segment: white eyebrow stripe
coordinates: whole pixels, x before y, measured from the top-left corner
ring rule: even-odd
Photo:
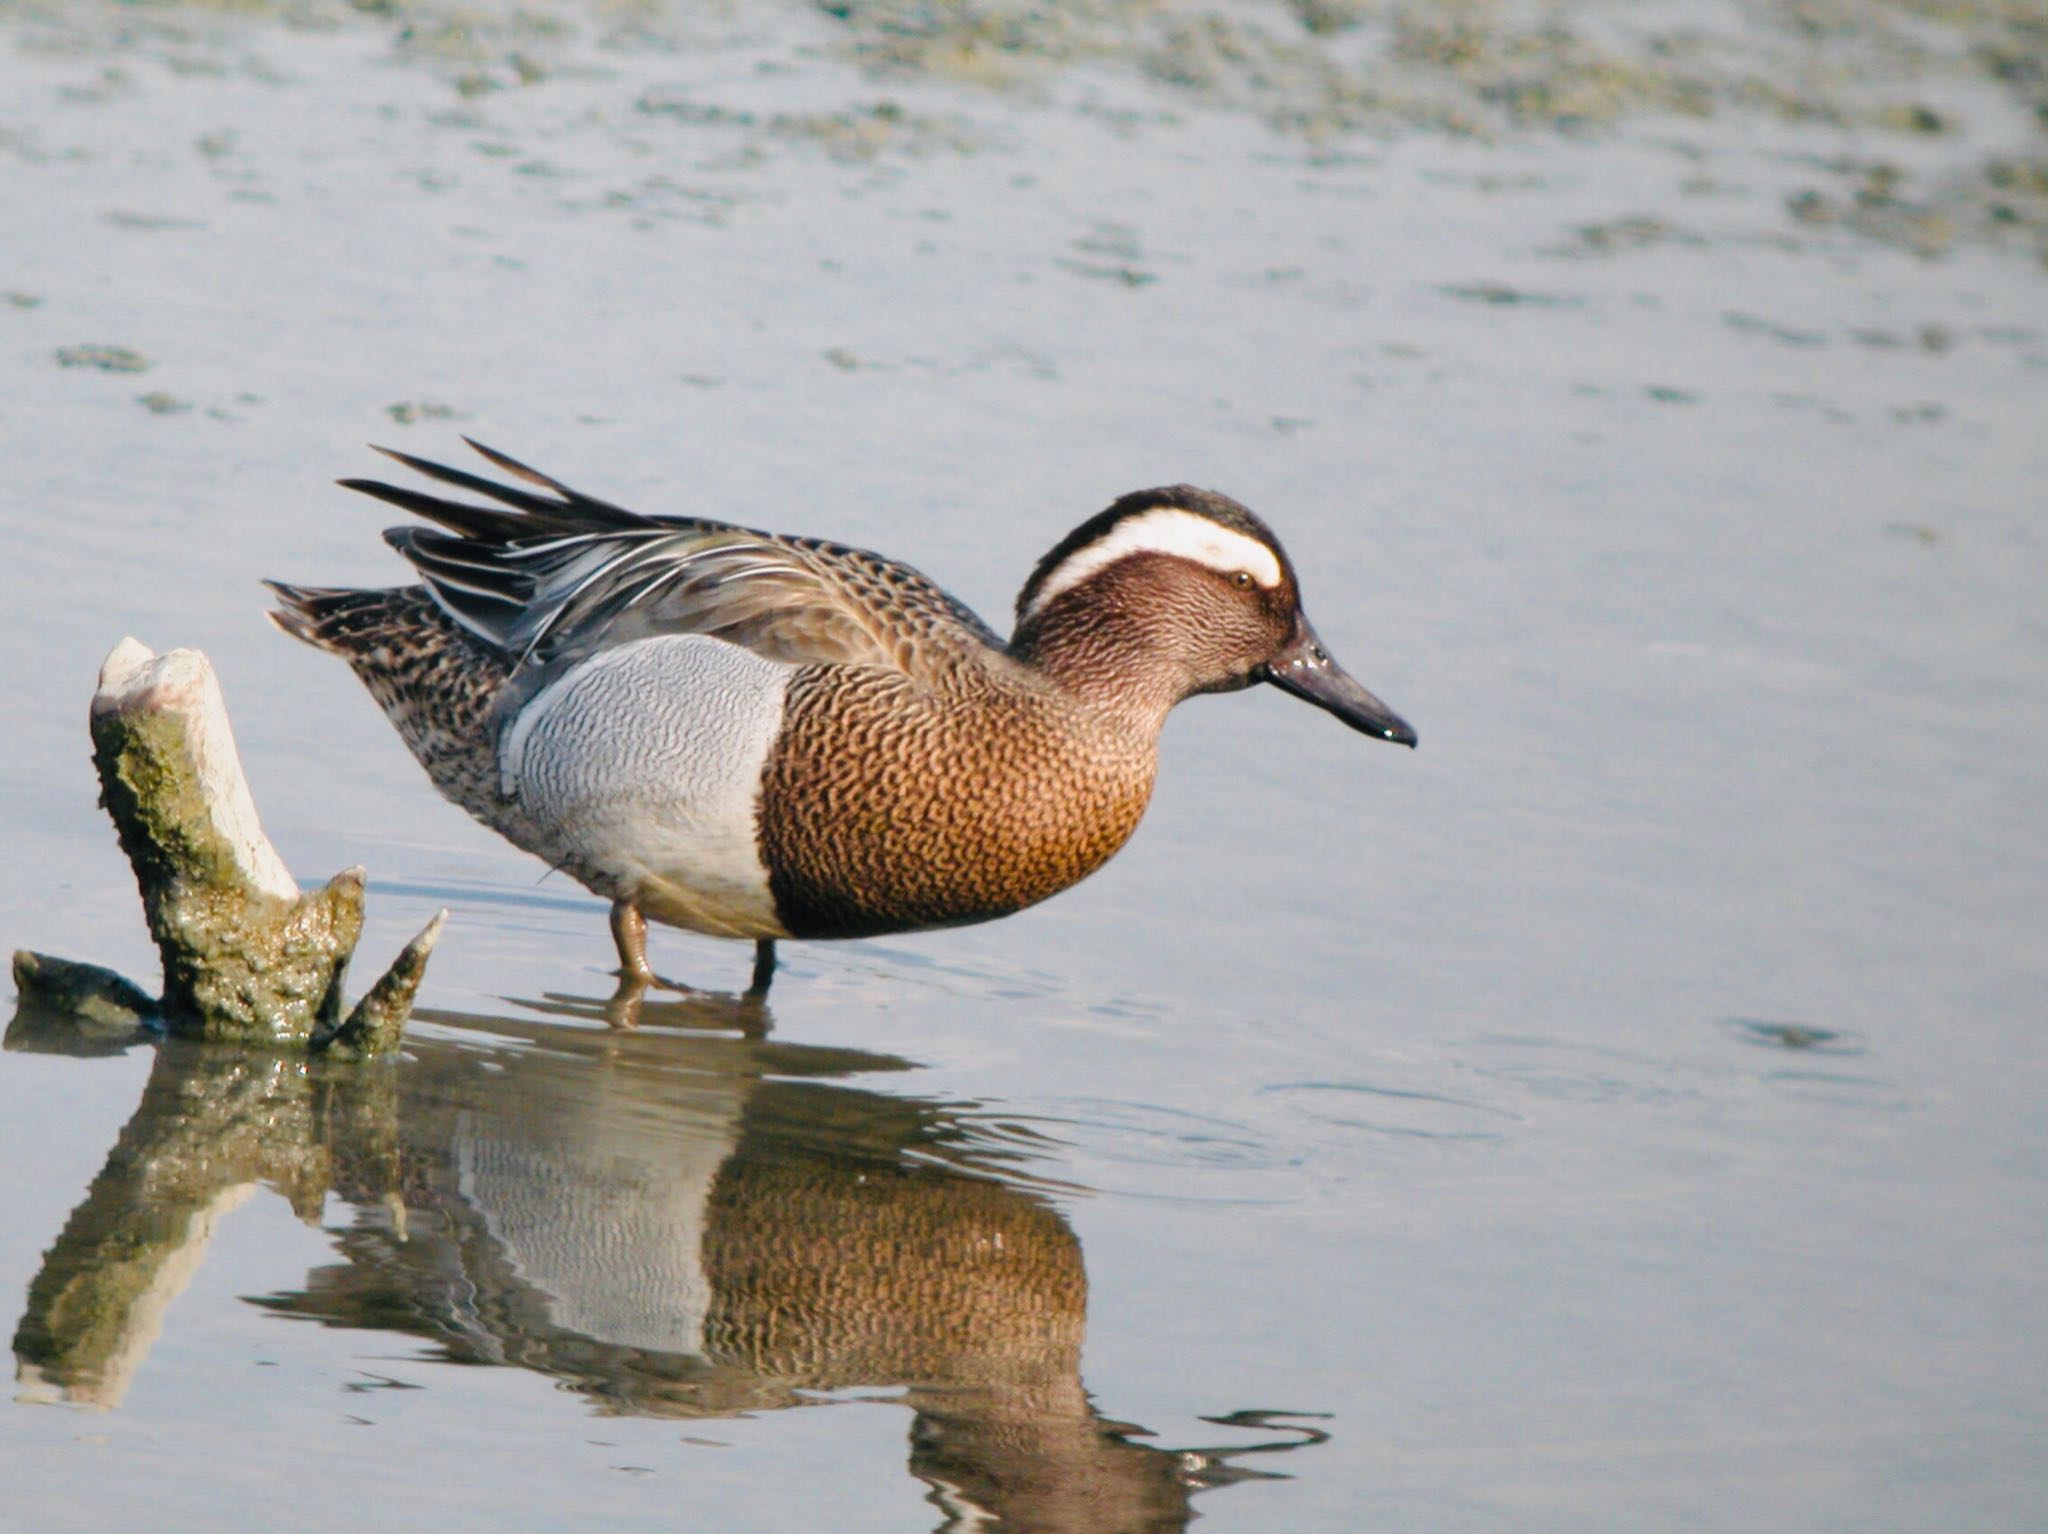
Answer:
[[[1282,572],[1278,558],[1266,544],[1182,508],[1161,507],[1121,521],[1105,536],[1073,552],[1046,576],[1022,617],[1030,617],[1060,595],[1119,560],[1138,553],[1156,553],[1192,560],[1227,574],[1246,570],[1262,588],[1271,589],[1281,584]]]

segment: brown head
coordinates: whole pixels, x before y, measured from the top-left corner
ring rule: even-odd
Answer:
[[[1019,595],[1011,653],[1044,669],[1076,692],[1156,723],[1173,704],[1197,693],[1230,691],[1267,681],[1315,704],[1363,733],[1413,747],[1416,732],[1330,658],[1302,609],[1294,568],[1272,531],[1245,506],[1216,492],[1175,485],[1129,494],[1070,533],[1041,560]]]

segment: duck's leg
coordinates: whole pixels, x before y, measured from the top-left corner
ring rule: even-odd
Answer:
[[[650,985],[660,983],[646,960],[646,920],[637,906],[630,901],[621,899],[614,902],[610,914],[610,925],[619,957],[618,987],[606,1006],[607,1021],[616,1029],[637,1029],[642,999]]]
[[[614,1026],[636,1027],[642,997],[650,987],[674,991],[687,995],[704,995],[694,987],[661,978],[652,969],[646,957],[647,922],[644,915],[631,899],[618,899],[611,905],[610,924],[619,959],[619,986],[606,1011]],[[759,1003],[766,995],[776,966],[775,939],[756,939],[754,964],[749,987],[740,1000]]]
[[[636,984],[643,989],[647,986],[661,983],[648,964],[646,956],[646,919],[635,903],[628,899],[614,900],[610,914],[610,925],[619,957],[622,988]]]
[[[622,974],[615,991],[605,1004],[604,1011],[607,1022],[613,1029],[632,1030],[639,1028],[642,1003],[648,989],[647,982]]]
[[[767,994],[776,966],[775,940],[771,938],[756,939],[755,948],[755,958],[750,983],[744,997],[749,1000],[759,1000]]]

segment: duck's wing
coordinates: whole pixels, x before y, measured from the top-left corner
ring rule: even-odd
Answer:
[[[343,485],[413,512],[444,530],[407,526],[387,530],[386,539],[416,567],[434,599],[455,621],[508,654],[516,666],[553,663],[654,634],[711,634],[779,661],[885,666],[919,677],[958,652],[1003,644],[980,618],[914,569],[868,552],[816,539],[780,536],[710,519],[644,516],[580,493],[474,441],[470,444],[494,464],[544,494],[395,452],[388,455],[430,478],[498,502],[481,506],[371,480],[343,480]]]

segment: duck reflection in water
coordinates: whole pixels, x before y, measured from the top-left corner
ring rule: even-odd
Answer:
[[[978,1108],[847,1086],[836,1078],[911,1068],[894,1057],[768,1041],[761,1009],[686,1001],[644,1008],[639,1031],[431,1013],[396,1067],[364,1069],[163,1042],[139,1109],[34,1280],[14,1348],[30,1388],[110,1405],[118,1400],[221,1213],[260,1182],[276,1187],[310,1220],[337,1194],[352,1210],[336,1237],[344,1262],[312,1271],[303,1290],[252,1302],[330,1325],[395,1331],[430,1340],[449,1361],[519,1365],[565,1381],[607,1412],[693,1419],[816,1402],[819,1391],[897,1387],[913,1413],[909,1465],[945,1516],[941,1526],[1097,1534],[1183,1529],[1194,1491],[1269,1475],[1238,1462],[1320,1441],[1324,1433],[1297,1418],[1245,1412],[1211,1420],[1264,1437],[1239,1447],[1165,1450],[1096,1412],[1079,1376],[1087,1291],[1079,1240],[1031,1173],[1033,1135]],[[18,1017],[9,1047],[39,1047],[37,1030]],[[541,1008],[601,1021],[604,1002]]]

